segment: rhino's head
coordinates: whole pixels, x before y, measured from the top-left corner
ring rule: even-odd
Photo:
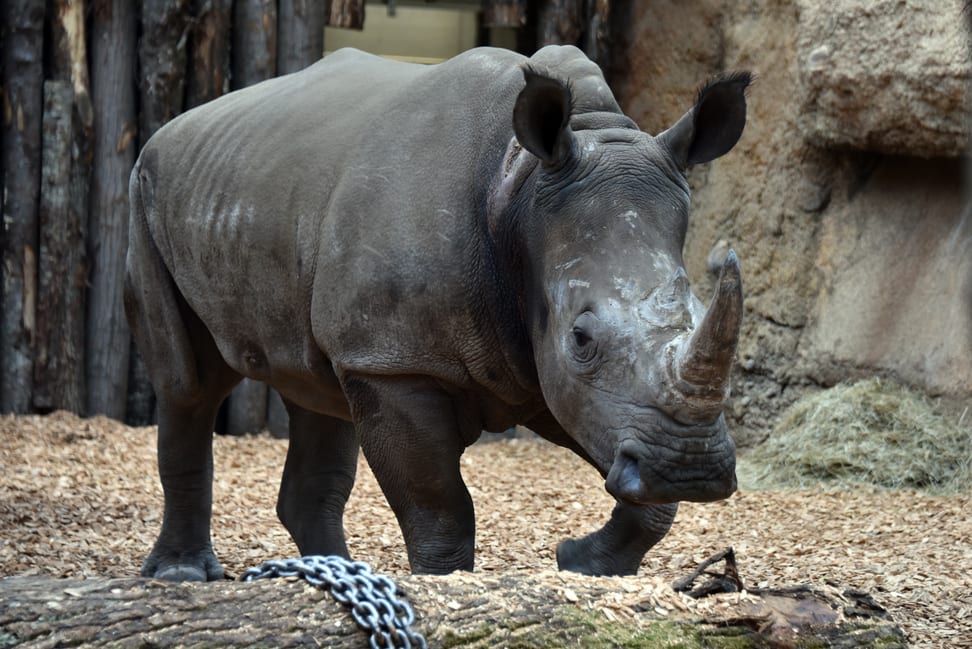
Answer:
[[[730,251],[708,308],[691,292],[682,258],[689,208],[689,189],[684,172],[692,165],[710,161],[728,152],[740,138],[746,119],[745,91],[751,75],[737,74],[712,81],[701,90],[694,106],[669,129],[655,137],[640,131],[620,113],[591,111],[571,116],[574,101],[569,84],[527,69],[526,84],[515,105],[514,130],[518,144],[537,159],[520,187],[517,231],[524,274],[524,304],[542,391],[553,415],[606,476],[607,491],[624,501],[646,504],[683,500],[706,501],[727,497],[736,489],[735,452],[722,412],[728,394],[730,369],[737,345],[742,311],[741,274],[736,256]]]

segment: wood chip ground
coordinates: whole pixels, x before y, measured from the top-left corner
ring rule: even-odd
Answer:
[[[665,584],[692,571],[705,558],[729,545],[735,548],[742,580],[751,587],[812,586],[869,591],[895,618],[916,648],[972,648],[972,494],[944,497],[876,490],[755,492],[742,490],[726,502],[682,505],[671,533],[646,556],[639,579],[619,580],[619,589],[667,589]],[[105,418],[79,419],[63,412],[44,417],[0,417],[0,577],[35,574],[62,577],[120,577],[136,575],[160,525],[162,496],[155,469],[155,429],[129,428]],[[477,508],[477,572],[499,575],[512,571],[541,573],[555,568],[555,546],[562,538],[586,534],[604,522],[613,504],[596,472],[570,453],[536,440],[512,440],[473,446],[463,458],[463,472]],[[267,559],[295,556],[296,548],[274,514],[277,486],[286,451],[286,441],[255,437],[215,439],[214,547],[228,572],[235,575]],[[399,529],[364,461],[345,518],[351,553],[392,575],[407,573],[407,561]]]

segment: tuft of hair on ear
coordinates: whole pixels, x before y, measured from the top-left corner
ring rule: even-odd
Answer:
[[[744,93],[757,78],[754,73],[747,71],[735,71],[718,75],[708,80],[698,91],[696,99],[696,105],[702,103],[707,94],[715,87],[725,84],[730,84],[741,85]]]
[[[531,63],[525,63],[520,66],[524,76],[524,80],[528,83],[535,79],[543,83],[550,83],[555,84],[566,91],[567,95],[568,115],[573,115],[575,108],[575,98],[573,90],[573,83],[571,79],[564,78],[549,71],[536,66]]]

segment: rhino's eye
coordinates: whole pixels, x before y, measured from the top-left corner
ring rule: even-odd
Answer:
[[[593,341],[589,334],[582,329],[575,326],[572,330],[572,334],[574,338],[575,345],[579,348],[583,348]]]
[[[599,323],[598,319],[590,312],[585,312],[578,317],[570,331],[569,344],[571,355],[575,361],[585,366],[590,365],[597,356],[598,346],[596,338],[596,333]]]

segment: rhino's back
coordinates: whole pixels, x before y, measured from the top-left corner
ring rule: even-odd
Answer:
[[[180,293],[207,327],[228,363],[246,375],[298,385],[329,374],[331,365],[430,374],[457,381],[485,371],[510,337],[502,331],[516,301],[501,293],[483,219],[486,195],[512,133],[512,106],[523,83],[520,54],[483,47],[432,67],[393,62],[352,50],[340,50],[303,71],[237,91],[178,117],[158,132],[143,149],[138,168],[146,224]],[[536,60],[572,79],[585,97],[591,76],[596,96],[604,79],[576,48],[544,49]]]

